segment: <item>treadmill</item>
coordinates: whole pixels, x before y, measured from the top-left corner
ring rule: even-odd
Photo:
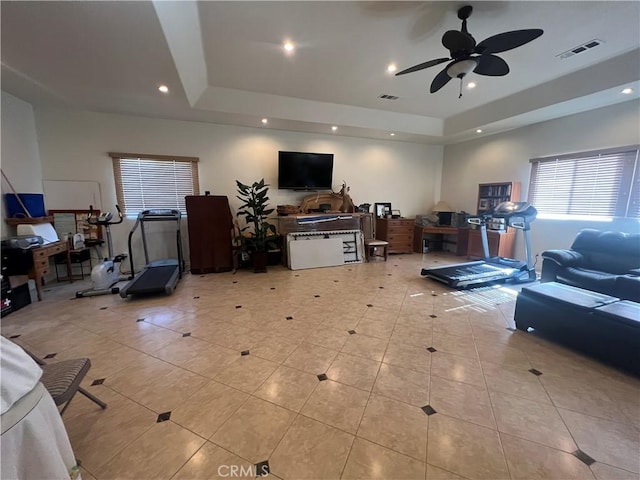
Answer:
[[[536,277],[531,250],[530,226],[537,216],[537,210],[527,202],[503,202],[495,207],[491,214],[469,218],[467,222],[480,226],[483,249],[484,260],[444,266],[433,268],[425,268],[421,269],[421,275],[441,282],[451,287],[461,289],[478,287],[492,284],[505,282],[520,283],[536,281]],[[523,230],[525,243],[526,262],[502,257],[490,257],[489,252],[486,225],[488,220],[494,218],[504,218],[506,226]]]
[[[145,210],[139,213],[135,224],[128,237],[128,245],[131,273],[130,282],[120,290],[120,297],[125,298],[130,295],[140,295],[161,293],[172,294],[178,282],[182,277],[184,266],[180,227],[181,211],[172,209],[154,209],[152,210]],[[148,252],[145,230],[145,224],[149,222],[168,222],[166,221],[176,222],[176,233],[177,259],[163,259],[150,262]],[[135,274],[132,245],[132,237],[139,226],[140,228],[146,265],[140,273]]]

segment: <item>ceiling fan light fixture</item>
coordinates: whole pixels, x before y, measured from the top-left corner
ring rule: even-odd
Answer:
[[[397,69],[397,65],[392,63],[387,66],[387,71],[390,73],[392,73],[396,71]]]
[[[456,62],[450,66],[447,70],[447,75],[452,78],[464,78],[468,74],[472,72],[476,68],[478,64],[477,60],[471,58]]]
[[[295,49],[295,45],[290,41],[285,41],[283,45],[283,48],[287,54],[291,54],[293,53]]]

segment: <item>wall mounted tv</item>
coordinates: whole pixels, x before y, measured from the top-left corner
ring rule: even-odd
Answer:
[[[306,190],[332,190],[333,154],[279,151],[278,164],[278,189]]]

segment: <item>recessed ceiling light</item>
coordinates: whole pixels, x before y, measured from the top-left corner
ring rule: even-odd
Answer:
[[[290,41],[286,41],[283,45],[284,50],[288,53],[290,54],[291,53],[295,50],[295,45]]]
[[[482,133],[482,129],[478,129],[477,128],[476,133]]]
[[[165,85],[160,85],[158,88],[159,91],[163,93],[167,93],[169,92],[169,88]]]
[[[390,133],[390,136],[395,136],[395,133]]]
[[[476,83],[474,82],[469,82],[467,85],[468,90],[469,89],[472,89],[476,87]]]
[[[623,94],[631,94],[633,91],[633,89],[631,88],[625,88],[620,92]]]
[[[396,65],[392,63],[387,66],[387,71],[391,73],[396,71],[397,70],[397,66]]]
[[[334,132],[338,130],[338,127],[336,126],[332,126],[331,128]]]
[[[264,118],[260,121],[264,124],[267,124],[268,123],[268,119],[266,118]]]

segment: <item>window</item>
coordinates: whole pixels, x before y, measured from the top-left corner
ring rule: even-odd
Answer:
[[[147,209],[177,209],[186,214],[185,195],[199,195],[198,158],[192,157],[177,157],[121,153],[108,153],[112,157],[116,187],[117,201],[125,215],[136,215],[141,211]]]
[[[580,218],[602,220],[618,217],[640,218],[640,167],[638,163],[638,146],[624,148],[578,153],[553,157],[540,158],[531,160],[532,164],[528,201],[536,207],[541,218]]]

